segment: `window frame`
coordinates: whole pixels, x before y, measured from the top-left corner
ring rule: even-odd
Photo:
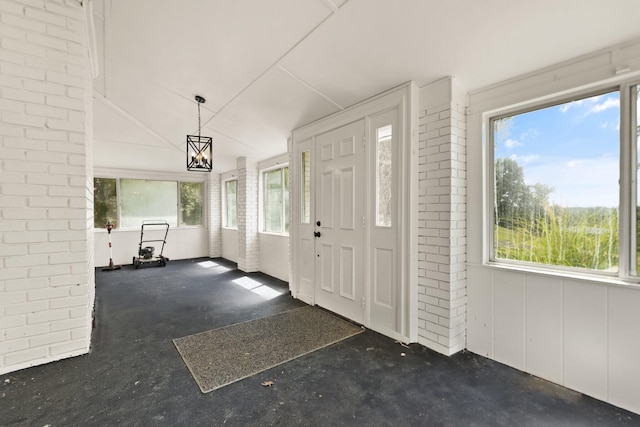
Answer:
[[[569,91],[485,112],[482,116],[484,155],[484,183],[483,187],[485,208],[483,254],[484,264],[523,271],[527,271],[602,279],[617,279],[635,283],[640,282],[639,267],[631,256],[636,256],[636,191],[637,181],[640,177],[640,170],[636,170],[638,142],[632,126],[635,121],[635,110],[637,106],[631,96],[634,87],[640,88],[640,80],[636,79],[595,85],[588,88]],[[555,106],[585,98],[609,93],[617,90],[620,100],[620,117],[618,170],[619,170],[618,221],[618,272],[613,272],[577,267],[572,267],[496,258],[495,253],[494,205],[495,199],[495,169],[494,122],[499,119]]]
[[[222,228],[232,230],[238,230],[238,205],[237,201],[238,189],[238,177],[232,177],[222,181],[222,185],[223,189],[222,191],[223,195],[222,200]],[[236,181],[236,188],[235,192],[236,198],[236,217],[235,226],[228,226],[228,193],[227,184],[232,181]]]
[[[289,194],[291,185],[291,171],[288,163],[282,163],[272,167],[266,168],[260,170],[260,191],[259,203],[260,221],[260,233],[284,236],[289,236],[291,227],[291,203]],[[279,231],[266,230],[266,221],[267,217],[266,212],[267,207],[266,202],[266,184],[267,186],[266,174],[280,169],[281,184],[280,191],[281,189],[282,198],[280,210],[280,214],[282,219],[282,229]],[[284,170],[288,169],[288,188],[285,184],[285,177]],[[285,215],[287,207],[289,210],[289,216]],[[284,196],[286,192],[287,197]]]
[[[121,180],[132,180],[172,182],[176,182],[177,196],[176,212],[177,224],[171,228],[178,229],[201,228],[208,227],[208,186],[207,181],[183,179],[161,179],[157,177],[139,176],[115,176],[109,173],[98,173],[92,178],[112,179],[116,181],[117,217],[118,230],[125,231],[140,230],[140,227],[122,227],[122,199]],[[189,225],[181,224],[180,185],[182,183],[200,183],[202,186],[202,224],[198,225]],[[101,231],[106,232],[106,227],[96,228],[94,223],[93,231]]]

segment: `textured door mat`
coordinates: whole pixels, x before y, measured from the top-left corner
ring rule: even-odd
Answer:
[[[202,392],[206,393],[327,346],[362,332],[362,328],[315,307],[307,306],[270,316],[172,340]]]

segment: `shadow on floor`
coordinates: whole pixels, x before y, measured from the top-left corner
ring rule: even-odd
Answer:
[[[207,394],[201,393],[172,343],[172,339],[289,310],[305,304],[290,297],[286,283],[262,274],[245,274],[235,269],[236,265],[221,258],[171,261],[166,267],[133,268],[125,265],[122,270],[106,272],[96,269],[96,321],[90,354],[0,376],[0,425],[54,426],[120,425],[125,426],[176,425],[274,425],[335,426],[339,425],[402,426],[417,425],[474,426],[568,426],[640,425],[640,416],[598,401],[468,352],[446,357],[418,345],[402,346],[391,339],[369,331]],[[273,387],[262,387],[262,381],[273,381]]]

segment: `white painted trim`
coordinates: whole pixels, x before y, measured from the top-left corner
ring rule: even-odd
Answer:
[[[294,130],[292,134],[292,150],[293,159],[298,159],[301,154],[300,146],[310,143],[312,152],[312,165],[315,161],[315,136],[322,134],[392,108],[398,108],[401,114],[400,119],[402,136],[399,140],[401,144],[400,152],[404,154],[401,168],[403,175],[401,180],[404,191],[400,191],[399,200],[401,219],[398,247],[400,251],[399,262],[398,280],[401,285],[402,302],[399,307],[403,321],[399,331],[392,338],[407,342],[416,342],[418,338],[417,300],[418,290],[417,264],[418,252],[417,237],[413,231],[417,229],[418,165],[418,91],[414,82],[407,82],[346,109]],[[298,297],[298,272],[300,267],[297,263],[299,227],[301,212],[299,193],[300,177],[299,167],[295,160],[289,169],[293,171],[291,182],[293,193],[291,215],[292,225],[290,229],[292,236],[292,266],[293,274],[291,286],[293,296]],[[368,210],[364,210],[369,224],[372,220],[368,214]],[[314,222],[315,206],[312,206],[312,223]],[[314,176],[312,172],[312,188],[315,188]],[[389,331],[379,331],[390,336]]]

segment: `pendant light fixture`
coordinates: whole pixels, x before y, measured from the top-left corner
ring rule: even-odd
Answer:
[[[200,104],[207,102],[203,97],[196,95],[195,97],[198,107],[198,135],[187,135],[187,170],[192,171],[211,172],[213,163],[212,150],[212,137],[201,136]]]

